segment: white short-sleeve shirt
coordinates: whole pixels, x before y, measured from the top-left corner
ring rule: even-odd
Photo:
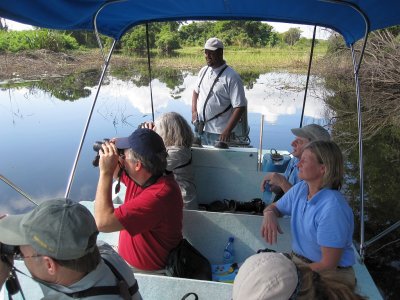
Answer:
[[[205,108],[205,118],[206,122],[204,131],[212,133],[221,134],[225,128],[232,114],[234,108],[247,106],[247,102],[242,81],[239,75],[232,68],[228,66],[223,72],[215,84],[210,94],[210,96]],[[226,65],[226,64],[214,69],[206,66],[200,70],[194,91],[199,94],[197,102],[198,119],[204,121],[203,108],[206,100],[214,81],[220,72]],[[227,111],[211,121],[207,121],[226,109],[229,105],[233,106]]]

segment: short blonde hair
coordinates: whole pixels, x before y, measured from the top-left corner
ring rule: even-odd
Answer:
[[[155,130],[162,138],[166,147],[173,146],[187,147],[191,147],[193,140],[193,133],[187,121],[179,114],[175,112],[169,112],[161,115],[155,122]]]
[[[316,155],[318,161],[325,166],[325,173],[323,179],[323,187],[330,188],[330,189],[339,190],[342,186],[343,177],[344,173],[344,162],[342,153],[340,149],[336,143],[332,141],[326,141],[319,140],[308,143],[303,150],[309,149],[312,153]]]

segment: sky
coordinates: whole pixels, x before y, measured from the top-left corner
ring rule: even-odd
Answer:
[[[314,26],[283,23],[271,22],[266,22],[275,28],[276,31],[281,33],[286,31],[290,29],[291,28],[299,28],[302,32],[302,36],[308,38],[312,38]],[[19,23],[13,21],[7,20],[7,24],[9,28],[9,29],[16,30],[25,30],[33,28],[29,25],[27,25]],[[326,39],[329,37],[329,33],[324,28],[320,27],[317,28],[316,38],[319,39]]]

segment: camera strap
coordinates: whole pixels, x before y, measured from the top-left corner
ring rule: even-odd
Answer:
[[[119,164],[120,170],[118,172],[118,181],[115,187],[115,191],[114,189],[115,194],[118,194],[120,190],[120,185],[122,174],[125,169],[125,167],[121,164]]]
[[[214,86],[218,80],[219,78],[228,66],[229,65],[225,65],[222,69],[218,74],[213,83],[210,89],[204,104],[203,109],[203,119],[205,124],[207,121],[205,116],[205,112],[206,106],[209,100]],[[231,103],[224,111],[219,113],[208,120],[208,121],[212,120],[216,118],[227,111],[231,106]],[[206,72],[208,69],[207,67],[207,69]],[[204,78],[204,75],[203,76]]]

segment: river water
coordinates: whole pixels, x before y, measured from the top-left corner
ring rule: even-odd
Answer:
[[[86,120],[98,86],[83,86],[84,96],[71,101],[63,98],[71,94],[71,87],[65,87],[62,92],[54,90],[63,85],[57,80],[45,84],[33,82],[21,87],[4,88],[0,91],[1,131],[1,138],[7,146],[0,148],[1,162],[1,173],[37,201],[63,196]],[[151,111],[150,90],[147,85],[139,86],[132,81],[119,79],[110,75],[106,80],[106,84],[101,88],[82,150],[70,196],[73,200],[89,200],[94,198],[98,172],[91,162],[96,153],[91,149],[94,141],[109,137],[128,136],[141,122],[152,120]],[[290,143],[293,139],[290,128],[299,127],[304,91],[305,76],[286,73],[269,73],[260,75],[247,91],[251,145],[259,147],[261,114],[264,115],[263,147],[290,150]],[[169,87],[157,78],[152,81],[152,89],[155,118],[164,112],[175,111],[181,114],[190,122],[191,112],[191,96],[197,75],[182,71],[183,80],[177,86]],[[1,196],[0,203],[2,211],[14,213],[29,209],[30,205],[24,198],[6,185],[0,182]],[[313,89],[307,102],[304,123],[327,123],[324,119],[326,107],[320,97],[324,91]]]
[[[9,179],[37,202],[64,196],[71,170],[95,94],[97,90],[98,70],[61,78],[0,85],[0,136],[2,143],[0,150],[0,174]],[[139,73],[112,72],[107,75],[94,110],[79,160],[70,195],[74,201],[94,199],[99,170],[91,165],[95,154],[92,148],[94,142],[108,137],[127,136],[142,122],[151,120],[152,111],[149,86],[145,76]],[[248,101],[248,117],[250,128],[251,145],[259,148],[261,116],[264,116],[262,145],[263,149],[273,148],[291,151],[290,144],[294,137],[290,132],[291,128],[299,127],[304,95],[306,75],[283,72],[272,72],[244,77],[245,90]],[[191,97],[196,77],[189,69],[164,73],[156,73],[152,82],[152,93],[155,118],[166,111],[175,111],[181,114],[189,121],[191,116]],[[325,89],[323,78],[312,77],[305,108],[303,125],[313,123],[327,125],[336,114],[328,108],[322,98],[332,93]],[[399,277],[399,261],[395,251],[370,258],[371,273],[383,292],[388,295],[387,299],[396,299],[399,290],[393,289],[394,283]],[[20,213],[32,209],[32,204],[0,180],[0,213]],[[384,224],[385,215],[382,211],[379,224]]]

